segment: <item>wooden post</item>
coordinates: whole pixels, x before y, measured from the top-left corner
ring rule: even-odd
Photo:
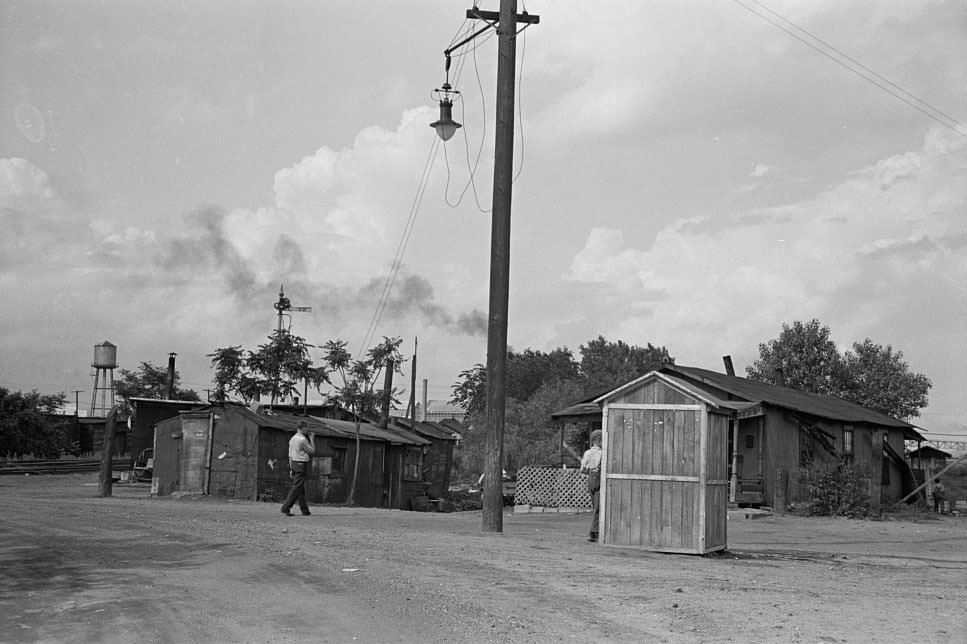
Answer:
[[[113,479],[113,457],[114,443],[115,421],[117,410],[116,408],[112,408],[107,415],[103,439],[102,452],[99,475],[99,496],[104,497],[108,497],[112,496]]]
[[[415,408],[416,400],[417,361],[418,338],[414,338],[414,351],[411,366],[411,379],[409,409],[409,416],[411,423],[411,428],[415,426],[416,416]]]
[[[732,462],[729,492],[729,503],[735,503],[737,499],[738,485],[738,451],[739,447],[738,443],[739,437],[738,438],[739,419],[735,417],[732,421],[733,426],[732,439]]]
[[[870,487],[871,511],[874,516],[880,516],[881,512],[882,494],[882,472],[884,452],[883,442],[884,436],[884,430],[875,428],[872,432],[871,461],[871,476]]]
[[[777,514],[784,514],[786,507],[788,476],[788,472],[781,467],[776,469],[776,474],[773,493],[773,512]]]

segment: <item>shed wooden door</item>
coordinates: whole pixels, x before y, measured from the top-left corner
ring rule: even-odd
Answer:
[[[206,413],[202,415],[182,414],[182,447],[180,456],[179,479],[179,491],[190,493],[208,493],[208,477],[211,443],[211,417]]]
[[[708,484],[721,488],[721,494],[726,492],[725,475],[710,481],[707,466],[710,460],[722,460],[721,467],[725,466],[725,433],[720,431],[722,446],[709,446],[708,410],[702,405],[618,404],[605,407],[604,453],[601,522],[601,541],[608,545],[631,546],[660,551],[700,554],[725,547],[724,505],[722,519],[707,516]],[[708,543],[707,519],[717,526],[711,532],[722,532],[713,539],[722,543]]]

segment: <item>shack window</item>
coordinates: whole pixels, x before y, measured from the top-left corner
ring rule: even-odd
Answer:
[[[333,447],[333,455],[331,458],[330,472],[328,473],[333,476],[339,476],[344,475],[347,449],[343,447]]]
[[[754,446],[754,435],[752,434],[748,434],[745,436],[746,442],[746,448],[751,450]]]
[[[404,464],[404,480],[417,481],[421,480],[423,453],[421,447],[409,447],[405,449]]]
[[[848,426],[844,426],[843,435],[843,456],[848,460],[853,460],[855,452],[854,445],[854,432],[852,426],[846,425]]]
[[[333,457],[317,457],[319,456],[313,458],[313,465],[312,469],[318,474],[327,476],[332,474],[333,468]]]

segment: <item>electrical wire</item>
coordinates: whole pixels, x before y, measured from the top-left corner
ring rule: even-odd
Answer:
[[[448,192],[451,173],[448,156],[446,154],[446,147],[444,147],[444,155],[446,163],[447,173],[445,200],[448,206],[455,208],[461,204],[464,196],[469,188],[473,188],[474,200],[479,211],[486,214],[492,211],[481,206],[474,179],[479,162],[483,152],[483,148],[486,137],[486,102],[484,97],[482,81],[476,56],[477,47],[484,42],[492,37],[492,32],[480,43],[476,43],[472,49],[475,75],[481,101],[481,106],[483,130],[480,136],[480,145],[472,165],[470,161],[471,155],[468,128],[463,128],[463,137],[469,174],[468,181],[461,191],[456,203],[450,203]],[[466,124],[465,103],[461,101],[461,117]],[[462,57],[461,62],[466,60]]]
[[[731,1],[788,34],[843,67],[871,83],[935,121],[960,134],[967,136],[967,127],[955,118],[934,107],[845,53],[779,14],[756,0],[748,0],[748,2],[761,8],[776,18],[775,21],[741,0]]]
[[[479,211],[487,215],[493,210],[482,207],[476,185],[475,179],[486,136],[486,102],[484,96],[483,87],[476,55],[476,49],[495,35],[491,32],[479,42],[475,42],[468,52],[461,54],[461,64],[464,57],[473,53],[474,68],[481,99],[482,122],[485,126],[480,138],[480,145],[471,165],[470,145],[468,127],[463,127],[463,133],[469,177],[467,183],[461,191],[455,203],[451,202],[449,198],[449,189],[451,173],[448,155],[444,146],[444,155],[447,171],[445,199],[448,206],[455,208],[461,204],[464,196],[469,188],[473,189],[474,200]],[[517,124],[520,137],[519,156],[519,166],[511,181],[516,182],[523,170],[525,145],[522,108],[519,98],[522,93],[523,70],[526,53],[526,35],[521,46],[520,64],[517,71]],[[466,124],[465,103],[461,103],[461,117]],[[525,31],[529,24],[517,31],[518,36]],[[462,64],[459,70],[462,74]]]
[[[517,120],[520,134],[520,165],[517,172],[513,175],[512,184],[516,182],[523,170],[524,162],[525,143],[522,110],[522,102],[521,98],[522,94],[522,83],[524,72],[524,67],[526,52],[526,36],[523,36],[521,47],[520,64],[517,73],[518,87],[516,100],[518,112]],[[518,32],[518,36],[531,25],[527,24]],[[526,13],[526,6],[524,10]]]
[[[390,298],[391,292],[401,267],[404,255],[429,181],[430,171],[440,143],[438,138],[434,136],[422,173],[417,189],[412,202],[406,224],[384,285],[370,324],[357,353],[357,360],[362,358],[373,337]]]

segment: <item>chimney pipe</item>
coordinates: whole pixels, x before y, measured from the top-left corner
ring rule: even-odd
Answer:
[[[428,390],[428,379],[423,379],[422,383],[423,385],[423,392],[422,396],[423,400],[422,414],[422,421],[426,422],[427,418]]]
[[[167,378],[167,390],[166,399],[171,400],[174,394],[175,370],[175,359],[177,354],[172,351],[169,355]]]
[[[727,355],[723,357],[726,374],[730,376],[735,376],[734,366],[733,365],[731,355]]]
[[[784,372],[783,368],[781,367],[776,367],[775,372],[775,381],[778,386],[785,387],[785,383]]]

